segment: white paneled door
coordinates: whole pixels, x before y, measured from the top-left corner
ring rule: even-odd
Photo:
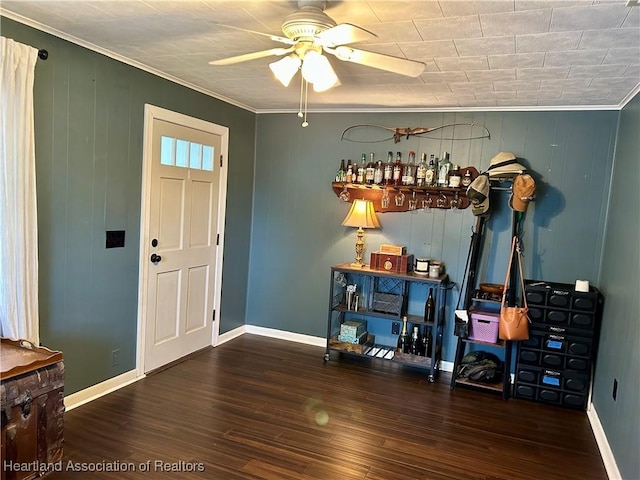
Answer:
[[[147,160],[150,164],[147,187],[146,230],[143,234],[143,274],[144,284],[141,290],[143,297],[144,372],[148,372],[212,344],[212,327],[215,317],[216,294],[219,289],[219,270],[217,248],[220,184],[224,140],[223,135],[154,117],[146,126],[152,130]]]

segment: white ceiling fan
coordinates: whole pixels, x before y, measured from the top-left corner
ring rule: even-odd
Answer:
[[[285,37],[277,36],[236,27],[224,25],[226,27],[266,36],[272,40],[286,44],[287,48],[275,48],[212,61],[211,65],[223,66],[270,56],[287,56],[269,65],[275,76],[284,86],[288,85],[300,68],[304,79],[313,86],[314,91],[321,92],[339,84],[338,78],[329,61],[322,53],[326,52],[343,61],[351,62],[411,77],[417,77],[425,70],[425,64],[421,62],[353,48],[346,45],[376,38],[375,34],[357,26],[347,23],[338,24],[324,12],[326,1],[298,0],[298,10],[286,16],[281,27]]]

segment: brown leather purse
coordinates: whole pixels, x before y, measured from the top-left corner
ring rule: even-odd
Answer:
[[[511,251],[503,290],[499,320],[499,338],[505,340],[527,340],[529,337],[529,327],[528,308],[525,293],[519,240],[517,236],[513,236]],[[505,306],[506,294],[510,275],[510,271],[514,253],[517,253],[519,275],[524,306],[521,307],[517,306]]]

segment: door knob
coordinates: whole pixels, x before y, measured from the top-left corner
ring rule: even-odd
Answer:
[[[162,258],[161,256],[154,253],[152,254],[151,255],[150,260],[152,263],[156,263],[160,262]]]

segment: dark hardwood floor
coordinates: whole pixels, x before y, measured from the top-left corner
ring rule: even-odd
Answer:
[[[65,414],[65,448],[62,472],[53,472],[47,479],[162,479],[387,480],[430,479],[579,480],[608,478],[585,413],[516,399],[502,400],[499,395],[463,388],[450,391],[448,374],[442,375],[434,385],[427,382],[425,373],[378,361],[332,354],[330,362],[323,362],[323,348],[246,334]],[[116,467],[122,471],[113,473],[72,471],[97,467],[102,469]]]

